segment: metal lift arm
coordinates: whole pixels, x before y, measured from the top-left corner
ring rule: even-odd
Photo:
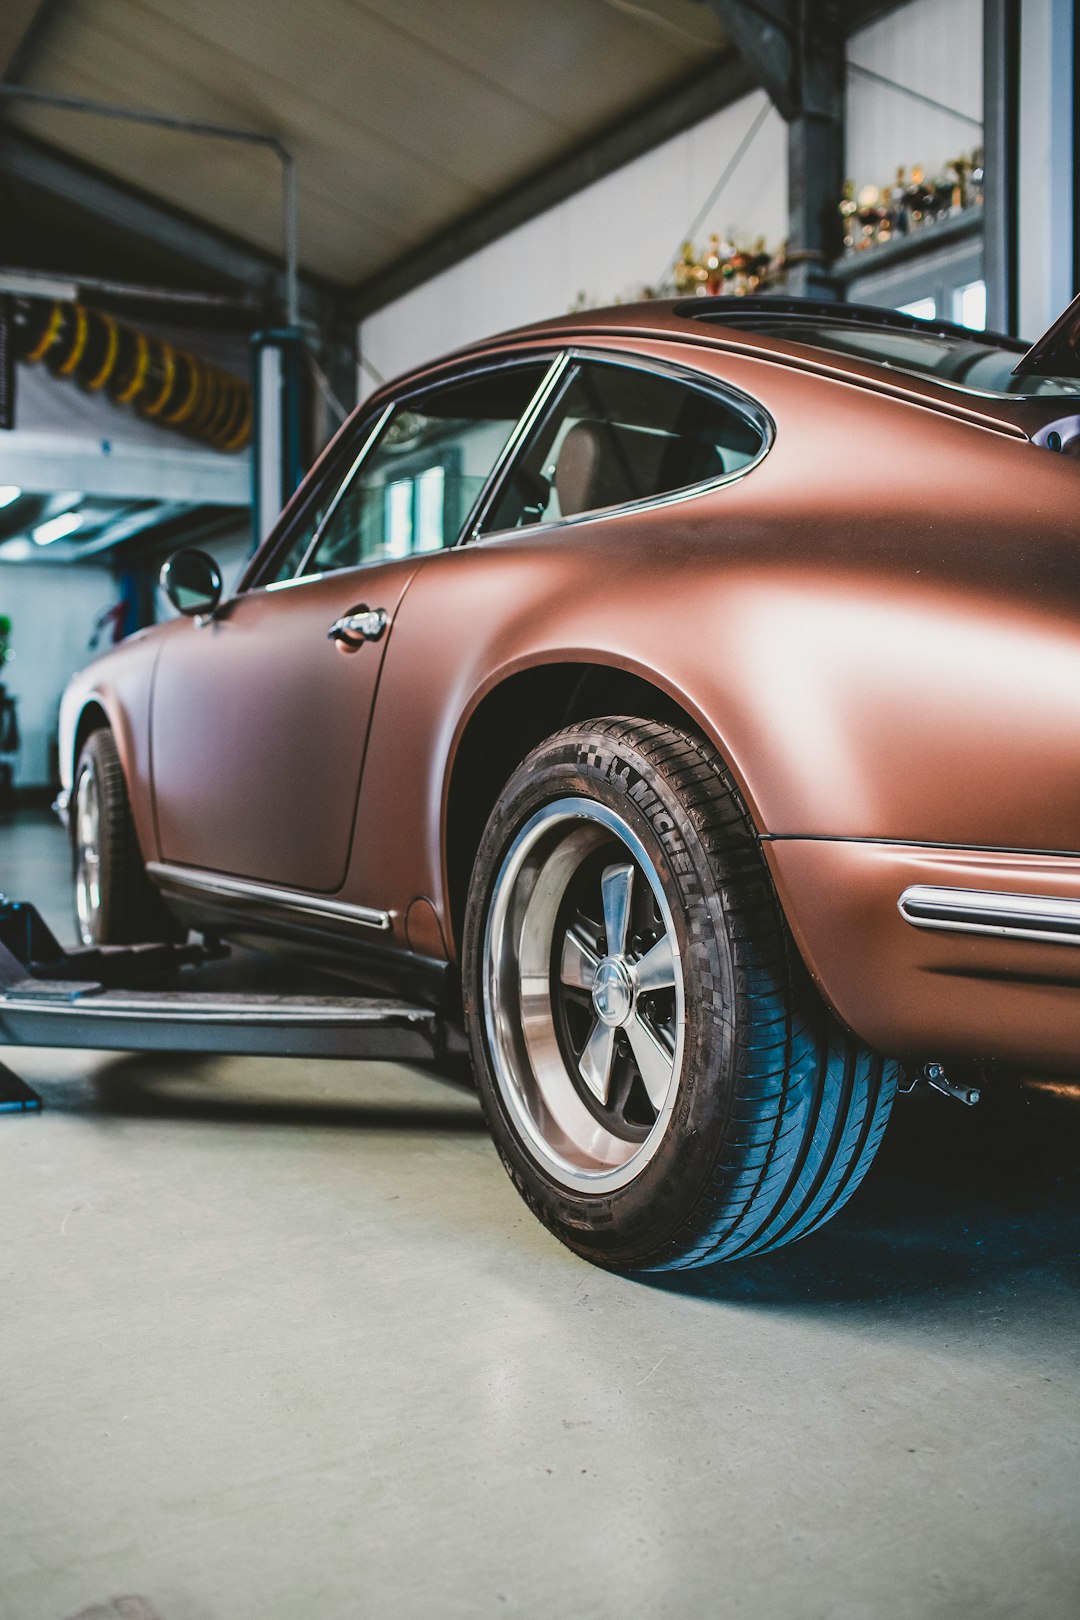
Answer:
[[[65,950],[32,905],[0,897],[0,1045],[390,1060],[429,1060],[443,1055],[444,1027],[438,1012],[389,997],[286,995],[199,989],[198,968],[228,955],[227,949],[199,944],[151,944]],[[15,1078],[0,1064],[0,1109]],[[177,975],[187,981],[182,989],[173,988]],[[13,1094],[9,1107],[35,1105],[17,1102]],[[20,1096],[29,1089],[15,1082]]]

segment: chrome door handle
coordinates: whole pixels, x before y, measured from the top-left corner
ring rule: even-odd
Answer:
[[[385,610],[362,607],[355,612],[337,619],[328,630],[328,639],[335,643],[339,650],[346,652],[358,651],[365,641],[377,641],[384,633],[389,619]]]

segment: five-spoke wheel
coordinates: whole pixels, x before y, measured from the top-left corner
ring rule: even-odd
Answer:
[[[680,1073],[683,1021],[683,980],[673,919],[652,859],[627,822],[594,800],[569,796],[546,805],[525,823],[506,855],[495,886],[484,948],[491,1049],[504,1102],[554,1177],[568,1187],[596,1190],[615,1188],[640,1170],[657,1145],[671,1111]]]
[[[97,776],[93,761],[86,759],[81,763],[74,796],[73,837],[76,922],[81,943],[88,946],[100,943],[100,920],[102,901],[101,874],[101,802]]]
[[[71,826],[76,930],[79,940],[85,946],[171,940],[179,936],[177,925],[147,878],[133,822],[123,770],[112,732],[101,728],[86,738],[76,760],[72,797]]]
[[[794,949],[750,818],[717,751],[702,737],[660,722],[614,716],[575,723],[540,743],[511,775],[489,817],[474,863],[464,930],[464,1009],[480,1094],[495,1142],[514,1183],[535,1213],[576,1252],[618,1268],[657,1270],[743,1257],[805,1236],[845,1203],[873,1158],[896,1090],[897,1066],[862,1046],[825,1008]]]

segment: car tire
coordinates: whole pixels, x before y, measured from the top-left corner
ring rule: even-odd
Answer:
[[[858,1187],[882,1138],[896,1089],[900,1065],[867,1049],[824,1007],[793,945],[753,827],[728,770],[707,741],[672,726],[629,718],[603,718],[568,727],[536,747],[511,777],[490,816],[475,862],[464,927],[463,972],[465,1017],[482,1102],[493,1137],[511,1179],[534,1212],[570,1249],[615,1269],[661,1271],[747,1257],[806,1236],[834,1214]]]
[[[176,940],[183,934],[147,876],[137,840],[123,770],[112,732],[101,728],[88,736],[78,756],[71,799],[71,832],[77,939],[85,946]]]

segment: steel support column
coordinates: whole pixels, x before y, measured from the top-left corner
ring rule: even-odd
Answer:
[[[841,248],[838,206],[843,180],[844,45],[840,15],[833,0],[707,0],[731,39],[788,125],[789,248],[789,290],[796,295],[829,298],[837,296],[826,273]]]
[[[984,0],[984,118],[985,176],[984,241],[988,328],[1016,336],[1018,325],[1018,182],[1020,0]]]
[[[1074,289],[1080,292],[1080,156],[1076,154],[1077,134],[1080,129],[1080,0],[1073,0],[1072,33],[1072,115],[1073,141],[1072,194],[1072,281]]]

